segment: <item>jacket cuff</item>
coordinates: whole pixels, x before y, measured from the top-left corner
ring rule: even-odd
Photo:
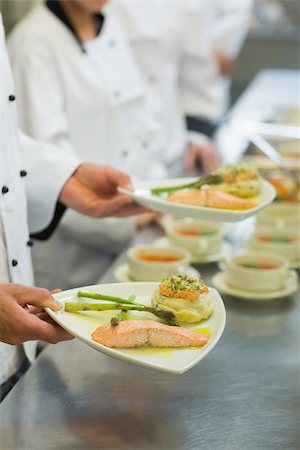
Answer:
[[[65,206],[59,202],[57,202],[55,210],[54,215],[51,222],[47,227],[47,228],[40,232],[36,233],[32,233],[30,236],[35,239],[40,240],[47,240],[52,235],[59,223],[66,210]]]
[[[214,124],[204,119],[197,117],[188,115],[187,117],[186,115],[186,126],[188,131],[196,132],[207,136],[210,138],[212,138],[215,132],[217,127],[216,124]]]
[[[192,131],[188,131],[187,135],[188,143],[191,144],[200,145],[204,145],[204,146],[212,143],[212,139],[206,135],[204,134]]]

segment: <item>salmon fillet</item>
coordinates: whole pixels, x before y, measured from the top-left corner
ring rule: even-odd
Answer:
[[[176,193],[169,196],[168,200],[175,203],[185,204],[197,206],[203,206],[207,207],[224,209],[237,210],[243,210],[250,209],[258,205],[253,201],[240,198],[216,189],[191,189],[176,192]]]
[[[202,346],[207,343],[209,337],[207,334],[203,334],[179,327],[165,325],[155,321],[149,320],[125,320],[114,326],[109,323],[98,327],[91,335],[93,340],[101,344],[111,348],[123,348],[146,347],[195,347]]]

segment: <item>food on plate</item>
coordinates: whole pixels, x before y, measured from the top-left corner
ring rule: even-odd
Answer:
[[[147,347],[197,347],[205,345],[208,342],[209,334],[203,334],[187,329],[165,325],[155,321],[149,320],[125,320],[114,326],[110,323],[100,326],[93,332],[91,336],[94,341],[111,348],[124,348]]]
[[[135,303],[133,296],[129,297],[129,299],[122,299],[122,298],[105,295],[90,293],[91,292],[78,291],[78,297],[93,298],[91,299],[110,301],[114,303],[96,303],[74,302],[65,302],[65,311],[73,313],[88,311],[107,311],[111,310],[132,311],[138,311],[151,313],[163,320],[169,325],[173,326],[177,326],[179,325],[173,313],[169,311],[154,307],[150,307],[139,303]]]
[[[216,189],[220,191],[226,192],[235,196],[243,198],[247,198],[256,196],[260,193],[261,185],[261,177],[258,171],[248,163],[244,162],[240,162],[236,164],[229,164],[221,167],[206,177],[203,177],[191,183],[177,186],[159,187],[151,189],[152,194],[158,195],[167,193],[171,193],[179,191],[194,190],[194,191],[199,190],[199,191],[208,186],[212,189]]]
[[[171,276],[173,277],[163,279],[158,288],[153,295],[152,302],[152,306],[173,313],[180,325],[187,324],[197,323],[204,319],[208,319],[211,315],[213,310],[213,306],[208,295],[208,288],[202,280],[184,275]]]
[[[216,170],[213,174],[221,176],[223,181],[220,183],[211,187],[226,192],[235,196],[243,198],[247,198],[259,195],[261,187],[261,177],[257,169],[252,166],[248,163],[244,162],[242,162],[235,164],[228,164]]]
[[[168,200],[175,203],[185,204],[189,205],[198,206],[203,206],[213,208],[227,209],[234,210],[245,210],[253,208],[258,204],[252,200],[240,198],[222,191],[211,188],[206,189],[188,189],[177,192],[169,196]]]
[[[194,182],[176,186],[169,186],[153,188],[151,189],[151,193],[157,195],[174,192],[185,189],[200,189],[203,187],[201,186],[210,185],[215,185],[222,182],[223,178],[219,175],[209,175],[209,176],[201,178],[200,178]]]
[[[213,309],[212,303],[208,296],[208,289],[203,280],[182,275],[163,279],[158,288],[154,293],[151,306],[147,306],[140,303],[136,303],[134,295],[124,298],[82,291],[77,294],[79,298],[90,298],[101,302],[88,303],[84,302],[65,302],[65,312],[76,313],[94,311],[109,311],[120,310],[119,314],[111,319],[109,323],[100,326],[92,332],[91,336],[94,341],[111,348],[160,347],[199,347],[205,345],[209,338],[209,331],[201,333],[180,327],[181,324],[187,324],[199,322],[203,319],[208,319],[212,313]],[[162,323],[147,317],[138,320],[129,316],[130,311],[138,311],[146,313],[151,313],[166,323]]]

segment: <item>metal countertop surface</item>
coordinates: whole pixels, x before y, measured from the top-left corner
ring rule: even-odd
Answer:
[[[299,353],[299,291],[293,297],[258,303],[222,295],[227,313],[227,322],[224,333],[216,347],[203,361],[183,375],[172,375],[156,372],[116,360],[100,353],[76,340],[52,346],[48,346],[0,406],[0,450],[70,449],[137,450],[278,450],[299,448],[299,401],[298,397],[299,381],[298,361]],[[136,236],[135,242],[150,242],[161,233],[155,228],[148,228]],[[113,274],[115,268],[125,260],[125,250],[100,280],[104,283],[114,281]],[[215,263],[200,267],[203,278],[210,284],[210,278],[217,270]]]

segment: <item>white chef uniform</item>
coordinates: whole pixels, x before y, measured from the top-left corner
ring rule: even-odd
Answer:
[[[203,122],[214,125],[220,120],[227,104],[229,82],[218,75],[213,49],[223,50],[231,56],[236,57],[246,34],[251,0],[187,0],[162,2],[133,0],[111,0],[108,5],[117,15],[127,32],[135,55],[139,63],[142,75],[149,86],[148,92],[152,100],[152,106],[158,118],[164,122],[169,144],[166,159],[170,163],[183,154],[187,142],[203,143],[203,138],[197,130],[202,128]],[[185,115],[195,119],[188,122],[188,136],[183,119]],[[180,79],[180,92],[176,83]]]
[[[238,57],[240,51],[249,30],[252,0],[202,0],[198,8],[202,9],[206,4],[207,15],[207,19],[212,25],[208,28],[210,40],[214,49],[221,51],[234,60]],[[220,76],[212,80],[206,78],[202,78],[200,73],[200,84],[202,91],[202,96],[201,109],[198,101],[195,107],[193,101],[189,98],[185,100],[185,108],[190,116],[196,112],[213,123],[218,123],[226,111],[229,105],[230,83],[230,77],[224,76]],[[215,102],[214,109],[211,109],[211,103],[207,101],[205,93],[207,89],[213,89],[215,92]]]
[[[209,20],[209,15],[205,9],[201,7],[202,3],[194,0],[164,1],[160,2],[131,0],[125,2],[121,0],[111,0],[106,7],[113,12],[125,28],[147,89],[146,91],[153,114],[157,121],[163,124],[164,132],[167,137],[167,146],[163,156],[165,162],[173,173],[182,168],[182,161],[189,139],[186,128],[185,118],[186,112],[180,103],[180,92],[184,92],[187,98],[200,107],[203,93],[199,80],[204,79],[208,87],[205,92],[205,99],[209,105],[207,116],[214,116],[215,93],[208,83],[217,77],[217,66],[212,54],[212,48],[208,32]],[[198,116],[196,107],[194,113]]]
[[[70,151],[89,161],[111,165],[130,174],[134,178],[163,178],[166,174],[159,156],[167,143],[160,123],[149,114],[144,94],[145,88],[121,27],[114,18],[106,14],[101,32],[96,38],[81,45],[65,23],[43,4],[35,8],[24,20],[19,23],[9,39],[9,48],[16,86],[21,127],[31,136],[57,145],[64,151]],[[111,257],[135,231],[134,219],[91,219],[71,211],[67,211],[57,231],[47,243],[37,243],[33,250],[35,273],[38,284],[48,287],[59,287],[63,288],[96,283]]]
[[[59,193],[63,185],[79,164],[79,159],[68,154],[62,155],[58,150],[47,145],[35,142],[23,135],[19,136],[17,129],[15,102],[15,93],[5,48],[2,18],[0,13],[0,282],[12,282],[30,285],[33,281],[30,250],[31,246],[27,220],[28,213],[30,232],[36,232],[45,228],[51,222]],[[19,368],[24,357],[24,349],[30,361],[34,358],[36,343],[29,342],[23,346],[12,346],[0,342],[0,385]],[[28,202],[26,207],[25,189],[26,189]]]

